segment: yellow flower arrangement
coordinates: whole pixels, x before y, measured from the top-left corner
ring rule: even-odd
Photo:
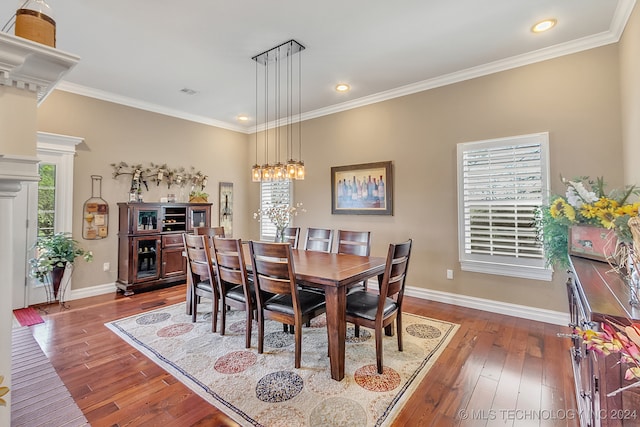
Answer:
[[[616,190],[606,193],[604,180],[601,176],[594,181],[586,177],[580,177],[572,180],[562,179],[566,187],[566,195],[552,197],[550,206],[543,206],[538,210],[537,219],[538,236],[543,245],[548,265],[557,264],[563,268],[568,266],[568,230],[571,225],[590,225],[609,229],[614,231],[620,242],[631,243],[633,238],[628,222],[630,218],[637,217],[640,202],[629,202],[630,196],[639,195],[635,185],[625,187],[621,190]]]

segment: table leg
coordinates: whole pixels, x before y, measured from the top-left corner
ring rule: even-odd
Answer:
[[[326,287],[325,292],[326,308],[327,326],[329,346],[329,353],[332,379],[340,381],[344,378],[345,364],[346,319],[345,321],[346,301],[346,287]]]

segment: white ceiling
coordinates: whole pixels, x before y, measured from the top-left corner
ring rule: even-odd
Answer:
[[[290,39],[295,39],[307,48],[302,54],[302,119],[310,118],[459,81],[618,41],[636,0],[404,0],[395,2],[378,0],[326,0],[313,2],[302,0],[256,0],[234,1],[210,0],[177,1],[163,0],[48,0],[57,23],[57,48],[80,57],[80,62],[65,78],[59,89],[248,133],[255,125],[255,64],[251,57]],[[548,33],[534,34],[529,30],[534,23],[545,18],[557,18],[558,25]],[[15,13],[14,1],[3,1],[0,7],[0,27]],[[350,83],[352,90],[344,95],[333,90],[338,82]],[[241,113],[251,118],[245,125],[236,120]],[[198,91],[195,95],[183,94],[183,87]]]

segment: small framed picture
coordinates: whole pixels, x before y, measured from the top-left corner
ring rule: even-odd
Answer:
[[[335,167],[331,167],[331,176],[332,214],[373,215],[393,215],[393,192],[392,161]]]
[[[225,237],[229,238],[233,236],[233,183],[225,182],[219,182],[219,225],[225,228]]]

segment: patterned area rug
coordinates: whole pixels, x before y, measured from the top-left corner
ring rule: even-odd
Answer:
[[[397,350],[397,336],[384,338],[384,372],[381,376],[376,373],[375,339],[372,331],[362,328],[359,339],[355,337],[352,325],[348,325],[346,351],[345,377],[340,383],[331,379],[327,352],[326,321],[324,316],[314,319],[310,328],[303,328],[302,365],[300,369],[294,369],[294,336],[284,332],[281,324],[267,321],[265,325],[265,347],[263,355],[257,353],[257,322],[253,327],[252,348],[244,349],[245,314],[234,310],[227,314],[227,332],[225,336],[210,331],[211,325],[210,300],[203,299],[198,308],[197,322],[192,324],[182,303],[105,324],[113,331],[223,412],[242,425],[288,426],[388,426],[455,333],[459,325],[403,313],[403,353]]]

